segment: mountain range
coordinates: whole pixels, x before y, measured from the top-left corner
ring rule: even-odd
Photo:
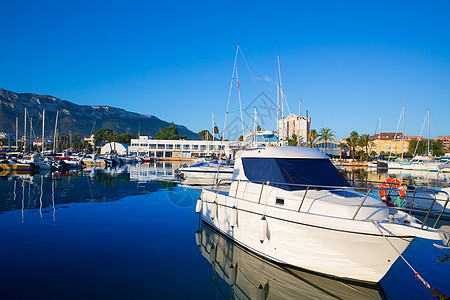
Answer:
[[[45,110],[45,137],[53,136],[57,111],[59,112],[57,128],[59,134],[66,135],[70,133],[74,134],[78,133],[82,136],[89,136],[102,128],[108,128],[114,130],[119,134],[124,133],[147,135],[153,137],[164,128],[170,126],[170,123],[151,115],[145,115],[127,111],[119,108],[106,106],[78,105],[72,102],[64,100],[48,95],[40,95],[29,93],[16,93],[6,90],[0,88],[0,132],[5,132],[11,134],[15,134],[16,130],[16,118],[18,118],[18,131],[19,135],[23,135],[24,129],[24,115],[25,107],[27,110],[27,136],[30,131],[30,124],[32,123],[32,133],[37,137],[42,136],[42,122],[43,110]],[[199,135],[182,125],[174,124],[178,131],[180,137],[186,135],[189,139],[200,139]]]

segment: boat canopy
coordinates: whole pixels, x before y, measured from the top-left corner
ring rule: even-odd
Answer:
[[[242,159],[243,166],[246,177],[251,181],[261,181],[266,182],[268,181],[285,190],[299,190],[306,189],[308,186],[302,186],[278,185],[274,183],[280,183],[306,185],[310,185],[316,187],[325,186],[321,189],[334,189],[332,187],[351,187],[348,182],[338,171],[334,166],[329,159],[295,158],[278,158],[248,157]]]

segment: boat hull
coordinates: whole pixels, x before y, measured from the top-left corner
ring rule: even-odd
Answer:
[[[388,271],[399,255],[381,234],[354,232],[316,225],[307,221],[308,215],[279,208],[264,208],[264,204],[248,203],[242,200],[237,201],[232,197],[204,190],[202,194],[202,217],[204,221],[243,246],[271,260],[281,263],[348,280],[372,283],[378,283]],[[401,236],[397,237],[387,237],[401,254],[415,238],[412,236]],[[261,243],[258,230],[261,226],[261,221],[264,211],[266,220],[267,232],[265,238]],[[235,227],[231,227],[232,214],[237,212]],[[374,227],[371,223],[366,221],[361,225]]]
[[[220,169],[218,173],[217,169],[209,168],[190,170],[190,168],[182,168],[184,169],[180,169],[180,171],[183,175],[185,179],[196,179],[200,180],[205,179],[213,180],[217,178],[220,180],[221,179],[232,179],[233,174],[233,170],[224,170]]]
[[[1,164],[0,165],[0,170],[7,171],[31,171],[34,169],[33,165],[29,164],[17,163],[3,163]]]

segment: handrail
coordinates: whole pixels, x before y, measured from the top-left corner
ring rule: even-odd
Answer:
[[[302,200],[298,209],[298,212],[300,212],[302,206],[307,194],[309,190],[309,188],[308,186],[303,196]]]
[[[370,193],[371,189],[369,189],[363,200],[356,211],[352,219],[352,220],[356,220],[355,219],[361,208],[366,200]]]
[[[447,192],[428,188],[418,188],[414,186],[406,184],[397,184],[403,186],[407,186],[407,190],[403,189],[400,191],[413,192],[411,204],[408,209],[409,214],[414,213],[424,213],[425,217],[422,228],[431,214],[438,214],[433,228],[435,228],[440,220],[444,216],[450,216],[445,210],[447,208],[450,198]],[[262,184],[262,186],[258,203],[260,203],[262,192],[264,188],[264,185],[269,186],[292,186],[305,188],[305,192],[303,196],[297,211],[300,212],[302,206],[307,194],[311,188],[318,190],[324,189],[331,192],[341,190],[354,190],[352,191],[360,190],[367,191],[363,200],[357,207],[358,207],[353,219],[354,220],[362,207],[380,207],[378,206],[364,204],[366,200],[371,194],[384,190],[394,191],[399,189],[388,187],[389,188],[360,186],[338,186],[316,185],[302,184],[292,183],[272,182],[244,179],[240,179],[238,183],[245,182],[258,184]],[[445,200],[443,207],[438,211],[433,211],[433,207],[437,201],[437,197],[438,193],[445,196],[439,200],[440,203]],[[416,205],[414,202],[418,199],[429,202],[430,201],[431,205],[422,206]],[[220,184],[226,181],[238,181],[231,179],[221,179],[217,181],[216,187],[218,192]],[[405,208],[399,207],[393,207],[389,206],[388,209],[405,211]],[[417,194],[422,194],[431,196],[432,199],[418,197]],[[384,182],[370,181],[363,181],[381,184]],[[355,205],[344,204],[351,206],[357,206]],[[237,198],[237,190],[235,196]]]

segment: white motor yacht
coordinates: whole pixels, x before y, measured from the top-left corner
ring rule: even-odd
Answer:
[[[441,240],[448,245],[448,233],[423,225],[415,218],[407,213],[392,207],[369,195],[371,190],[365,194],[356,191],[336,169],[326,155],[314,149],[298,147],[269,147],[242,151],[237,154],[229,193],[204,189],[197,203],[196,211],[200,212],[203,220],[230,238],[248,249],[273,261],[336,277],[365,282],[375,283],[380,281],[400,255],[416,237],[434,240]]]
[[[177,171],[183,179],[193,179],[201,181],[206,180],[213,181],[211,180],[231,179],[233,174],[233,166],[223,163],[216,161],[209,162],[208,160],[204,162],[200,163],[189,166],[179,168]],[[211,184],[215,184],[212,181]]]
[[[23,163],[35,165],[36,169],[43,170],[50,170],[52,167],[52,163],[49,161],[45,159],[40,157],[39,154],[35,153],[33,153],[23,157],[20,161]]]

